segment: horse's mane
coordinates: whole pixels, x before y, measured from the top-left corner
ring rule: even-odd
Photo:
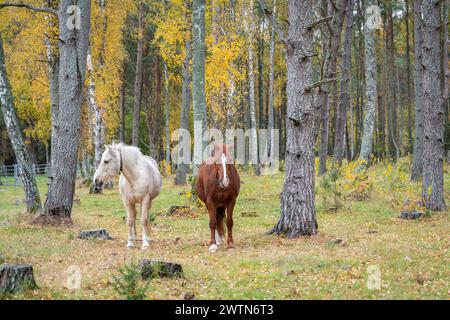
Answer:
[[[111,147],[119,151],[121,155],[123,164],[129,165],[132,166],[136,165],[138,160],[143,154],[139,148],[134,146],[127,145],[123,143],[112,143]]]

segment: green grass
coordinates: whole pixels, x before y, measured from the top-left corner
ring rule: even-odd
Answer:
[[[282,189],[283,175],[256,177],[242,173],[243,183],[235,211],[235,251],[228,251],[222,248],[215,255],[208,252],[209,227],[205,209],[194,207],[195,215],[187,217],[167,217],[162,214],[172,205],[189,205],[185,191],[189,191],[189,187],[173,187],[173,177],[165,178],[162,194],[155,200],[151,210],[157,217],[151,229],[151,247],[144,252],[138,246],[131,250],[126,248],[127,229],[124,220],[125,213],[116,187],[100,195],[88,195],[88,188],[77,186],[75,199],[80,199],[81,204],[74,207],[73,216],[74,226],[70,228],[36,227],[29,224],[30,217],[24,212],[22,189],[0,188],[0,254],[9,262],[29,263],[33,265],[38,289],[16,295],[9,298],[46,299],[97,299],[120,298],[112,287],[112,279],[123,265],[135,263],[141,258],[157,259],[180,263],[184,267],[185,279],[152,279],[148,292],[147,299],[182,299],[185,293],[194,293],[196,299],[448,299],[450,286],[449,261],[449,221],[448,212],[433,213],[431,217],[413,221],[398,219],[404,198],[420,197],[420,184],[401,180],[380,164],[371,169],[370,176],[375,183],[369,200],[363,202],[344,200],[344,207],[335,213],[324,212],[319,189],[317,198],[319,234],[311,238],[289,239],[265,235],[279,217],[279,196]],[[106,228],[114,239],[109,241],[75,239],[80,229]],[[69,291],[63,285],[68,276],[67,270],[72,265],[79,265],[82,275],[81,290]],[[381,272],[381,289],[368,290],[368,266],[377,266]],[[40,178],[38,182],[43,197],[46,191],[46,180]],[[446,191],[450,185],[450,175],[445,174]],[[254,212],[257,216],[244,216],[242,212]],[[344,242],[335,244],[331,241],[338,238]],[[138,228],[139,239],[142,231]]]

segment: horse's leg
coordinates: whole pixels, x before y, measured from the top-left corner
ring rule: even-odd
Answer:
[[[135,226],[136,212],[135,204],[130,203],[128,200],[124,199],[123,198],[123,202],[125,206],[127,213],[128,234],[128,238],[127,247],[132,247],[134,246],[133,241],[135,240],[136,234]]]
[[[227,208],[223,207],[218,207],[216,210],[217,227],[215,233],[216,244],[220,245],[224,243],[224,227],[225,209]]]
[[[148,233],[149,235],[148,228],[148,219],[149,211],[151,207],[151,201],[149,196],[145,197],[141,204],[141,221],[143,233],[142,236],[142,248],[150,247],[149,246],[149,240]]]
[[[212,252],[216,252],[218,249],[216,242],[215,235],[217,224],[216,209],[216,205],[210,202],[207,205],[209,216],[210,236],[210,242],[209,251]]]
[[[227,205],[227,219],[226,219],[228,235],[227,242],[227,249],[234,249],[234,244],[232,232],[233,226],[233,212],[235,204],[235,201],[234,201]]]

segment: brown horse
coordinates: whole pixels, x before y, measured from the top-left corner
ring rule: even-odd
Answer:
[[[226,211],[226,221],[228,234],[227,243],[227,248],[230,249],[234,248],[232,231],[233,227],[233,211],[240,188],[240,178],[238,173],[228,152],[226,145],[219,144],[215,144],[213,156],[205,161],[199,169],[195,184],[195,188],[198,196],[205,204],[208,210],[210,223],[210,244],[209,251],[214,252],[218,250],[217,245],[224,243],[224,229],[225,209]]]

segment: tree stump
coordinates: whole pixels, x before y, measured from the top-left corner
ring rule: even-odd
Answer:
[[[139,262],[139,268],[141,275],[143,279],[159,278],[166,277],[171,278],[180,277],[184,277],[182,266],[179,264],[167,262],[153,260],[141,259]]]
[[[91,230],[84,230],[80,231],[80,233],[78,237],[80,239],[91,239],[95,238],[98,239],[111,240],[112,238],[105,229],[95,229]]]
[[[410,211],[412,212],[406,211],[402,211],[401,214],[400,218],[410,220],[414,220],[419,218],[422,217],[423,213],[418,211]]]
[[[33,273],[33,269],[31,265],[22,265],[4,264],[0,266],[0,294],[9,293],[13,293],[18,291],[36,288],[37,286],[34,279]]]

